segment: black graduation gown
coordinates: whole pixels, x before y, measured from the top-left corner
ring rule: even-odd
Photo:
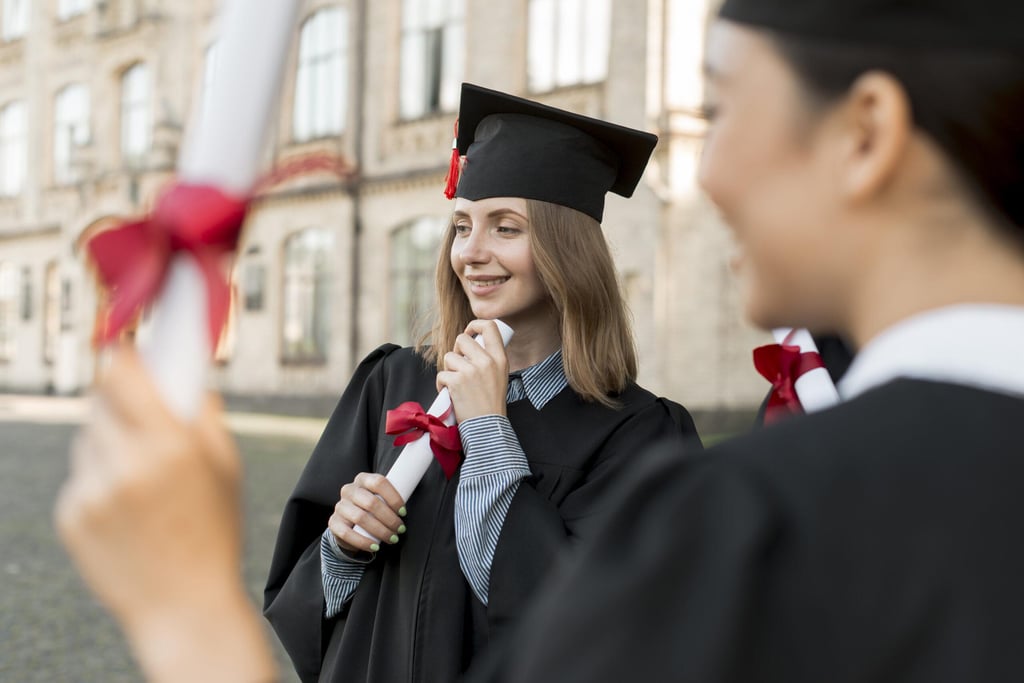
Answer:
[[[896,681],[912,683],[1024,681],[1024,625],[1024,399],[938,382],[899,379],[829,411],[791,419],[686,459],[664,449],[625,485],[609,522],[538,595],[509,648],[494,648],[469,678],[474,681],[569,682],[634,681],[837,683]]]
[[[397,546],[384,546],[367,569],[356,592],[340,616],[325,621],[320,562],[320,539],[342,487],[362,471],[387,472],[400,451],[384,432],[386,410],[412,399],[427,407],[436,395],[435,372],[413,350],[384,345],[369,355],[356,370],[285,508],[265,594],[264,611],[304,681],[451,681],[459,677],[480,647],[517,614],[568,539],[587,537],[610,485],[653,442],[696,434],[691,418],[683,408],[633,385],[619,397],[623,407],[615,410],[583,401],[568,386],[538,412],[526,399],[509,405],[508,412],[534,475],[519,488],[508,513],[494,557],[486,608],[473,594],[459,567],[454,530],[454,500],[458,475],[447,481],[435,462],[407,504],[407,531]]]

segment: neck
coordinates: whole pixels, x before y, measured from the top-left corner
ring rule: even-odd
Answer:
[[[894,225],[872,256],[872,262],[865,270],[848,308],[851,313],[845,326],[856,347],[860,348],[885,329],[906,318],[929,310],[958,304],[987,303],[1024,306],[1024,249],[989,226],[975,224],[952,226],[925,225],[916,230]]]
[[[513,326],[514,333],[506,350],[510,371],[514,372],[534,365],[546,359],[560,347],[560,340],[557,328],[551,325],[541,326],[524,326],[519,327]]]

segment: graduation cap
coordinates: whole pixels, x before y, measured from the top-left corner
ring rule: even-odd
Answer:
[[[625,197],[631,196],[640,179],[657,141],[656,135],[577,114],[464,82],[462,89],[457,135],[453,151],[453,169],[445,195],[475,200],[492,197],[519,197],[544,201],[573,208],[601,221],[605,194],[610,191]],[[466,157],[459,178],[457,164],[459,154]]]
[[[881,46],[946,49],[977,49],[1024,54],[1024,2],[1020,0],[842,0],[835,2],[816,0],[725,0],[719,12],[720,18],[773,30],[785,34],[842,42]]]

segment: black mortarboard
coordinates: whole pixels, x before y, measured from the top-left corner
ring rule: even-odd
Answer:
[[[841,42],[880,46],[947,49],[972,49],[1024,53],[1024,2],[1020,0],[817,0],[726,0],[718,13],[721,18],[796,36]]]
[[[584,116],[464,82],[462,86],[456,145],[458,152],[466,157],[454,196],[475,200],[491,197],[519,197],[549,202],[573,208],[601,221],[605,194],[609,191],[628,197],[632,195],[657,141],[656,135]]]

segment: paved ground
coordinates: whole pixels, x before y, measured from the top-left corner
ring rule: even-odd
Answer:
[[[142,680],[113,623],[83,587],[54,535],[50,511],[57,491],[65,475],[67,446],[85,410],[82,400],[0,395],[0,681],[7,683],[118,683]],[[247,552],[245,577],[254,601],[261,596],[281,509],[324,422],[317,420],[232,413],[228,419],[238,437],[246,465]],[[285,681],[296,681],[279,650]]]

